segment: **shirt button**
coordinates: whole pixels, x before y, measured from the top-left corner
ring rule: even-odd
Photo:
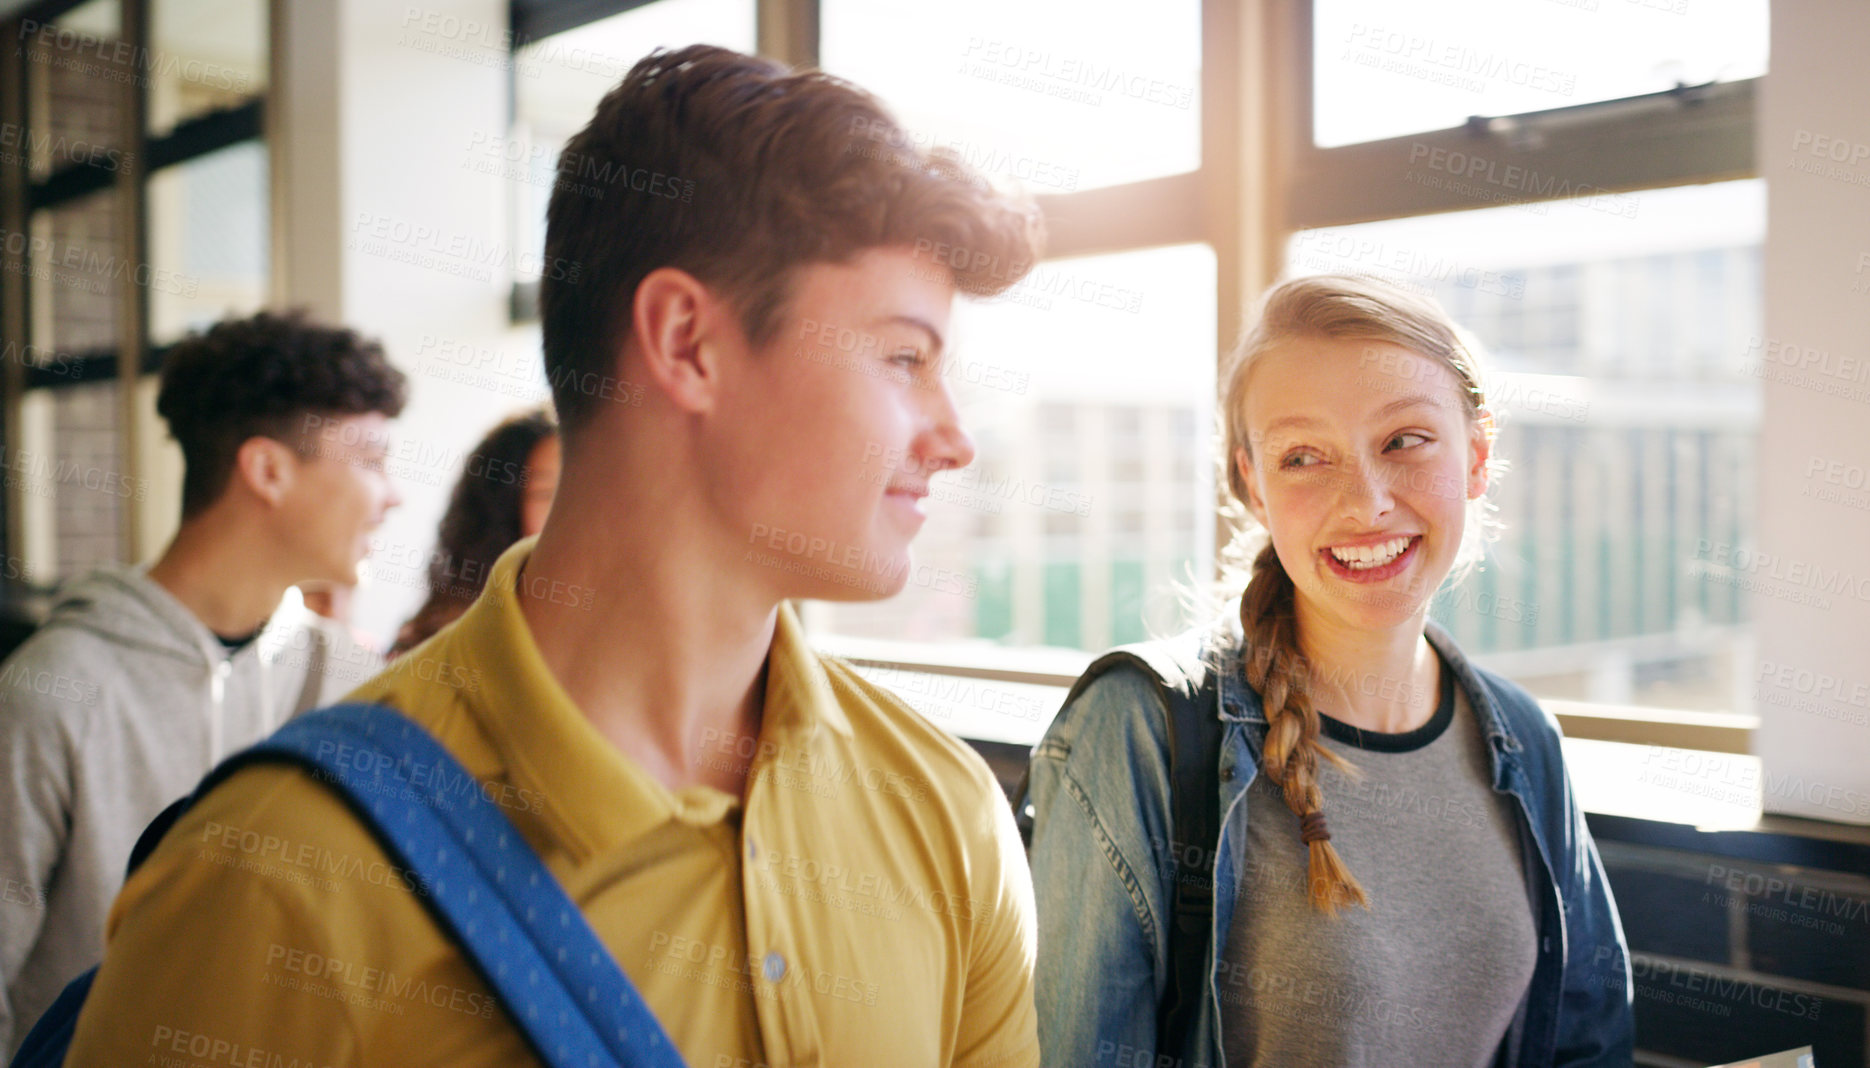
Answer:
[[[1235,776],[1235,772],[1233,766],[1225,766],[1220,771],[1220,779],[1224,782],[1232,782]]]
[[[786,972],[786,963],[782,955],[775,951],[771,951],[765,955],[762,965],[762,973],[769,982],[778,982],[783,978]]]
[[[757,845],[750,837],[747,842],[748,857],[750,861],[757,860]]]

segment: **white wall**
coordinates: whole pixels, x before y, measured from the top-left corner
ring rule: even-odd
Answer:
[[[355,606],[354,625],[385,643],[421,600],[422,571],[447,495],[471,446],[502,416],[545,398],[535,329],[515,330],[508,324],[508,295],[517,263],[538,261],[539,249],[513,247],[508,235],[515,177],[502,171],[496,140],[505,137],[509,111],[505,0],[425,0],[417,4],[340,0],[332,5],[286,4],[283,150],[289,167],[281,192],[288,249],[282,300],[310,306],[382,341],[393,361],[411,377],[411,402],[399,422],[391,467],[406,501],[384,525]]]
[[[1759,556],[1736,557],[1737,573],[1753,585],[1759,663],[1749,688],[1763,722],[1755,744],[1765,770],[1768,811],[1870,824],[1870,487],[1864,483],[1870,463],[1870,108],[1870,7],[1859,0],[1776,0],[1772,6],[1772,54],[1758,129],[1758,168],[1769,184],[1764,343],[1749,357],[1762,365],[1763,413],[1757,493]]]

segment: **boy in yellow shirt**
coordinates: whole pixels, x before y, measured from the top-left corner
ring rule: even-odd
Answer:
[[[876,599],[903,586],[930,474],[966,465],[974,454],[940,371],[953,293],[994,293],[1012,284],[1037,258],[1037,218],[948,159],[928,157],[908,144],[875,99],[844,82],[701,45],[640,61],[565,149],[550,206],[541,296],[546,369],[562,425],[564,461],[557,499],[543,532],[506,552],[470,612],[353,695],[395,707],[439,740],[545,861],[691,1065],[1037,1065],[1031,889],[1011,816],[982,760],[847,667],[810,651],[787,599]],[[304,771],[266,765],[240,770],[189,810],[127,884],[112,913],[105,959],[77,1029],[70,1064],[242,1059],[271,1064],[531,1064],[532,1053],[460,949],[428,917],[422,877],[391,862],[343,802]]]

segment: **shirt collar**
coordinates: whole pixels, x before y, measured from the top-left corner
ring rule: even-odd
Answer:
[[[852,726],[819,656],[811,649],[800,623],[789,602],[781,602],[769,659],[764,722],[778,721],[789,728],[809,728],[815,723],[822,723],[844,737],[852,736]]]
[[[635,840],[672,816],[698,823],[716,822],[738,799],[703,785],[670,792],[599,733],[566,693],[543,659],[520,608],[517,581],[537,539],[528,537],[506,550],[491,570],[484,594],[460,617],[437,656],[471,667],[474,684],[465,699],[497,753],[513,786],[544,802],[535,809],[564,841],[585,855]],[[781,604],[769,655],[761,737],[810,735],[820,723],[847,737],[852,728],[821,662],[805,641],[803,630],[789,604]]]

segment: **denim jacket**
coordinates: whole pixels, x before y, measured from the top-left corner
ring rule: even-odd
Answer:
[[[1032,754],[1029,796],[1036,810],[1030,857],[1040,923],[1036,991],[1043,1059],[1048,1067],[1223,1068],[1216,960],[1231,930],[1247,834],[1247,787],[1258,773],[1265,723],[1258,696],[1246,683],[1238,624],[1205,636],[1206,670],[1218,673],[1222,738],[1219,760],[1220,838],[1212,851],[1187,847],[1181,860],[1212,865],[1215,912],[1207,950],[1208,990],[1190,1035],[1157,1036],[1157,1008],[1170,974],[1167,959],[1177,865],[1171,840],[1165,711],[1153,683],[1134,668],[1113,668],[1066,704]],[[1480,722],[1490,755],[1494,790],[1514,798],[1538,941],[1536,964],[1527,993],[1494,1061],[1501,1068],[1628,1066],[1633,1062],[1632,990],[1625,941],[1604,872],[1563,764],[1557,723],[1519,686],[1470,664],[1443,629],[1430,622],[1426,636],[1447,662]]]

